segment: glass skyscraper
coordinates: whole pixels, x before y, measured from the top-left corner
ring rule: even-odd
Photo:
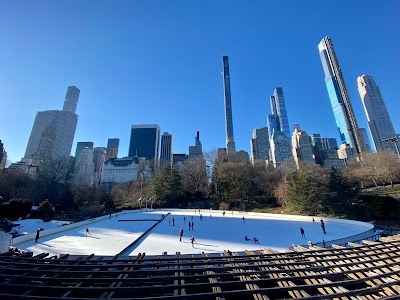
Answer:
[[[227,150],[227,154],[233,153],[236,151],[235,146],[233,130],[232,110],[231,97],[230,79],[229,66],[229,61],[228,56],[223,56],[223,72],[224,94],[225,115],[226,127],[226,138]]]
[[[160,165],[161,167],[166,164],[170,166],[172,165],[173,159],[173,139],[172,135],[165,131],[161,137],[161,141],[160,160]]]
[[[358,153],[365,151],[364,147],[363,136],[359,133],[358,126],[356,119],[345,84],[342,74],[331,39],[327,36],[319,43],[318,47],[321,60],[325,75],[325,81],[331,104],[340,136],[341,142],[348,144]]]
[[[362,75],[357,78],[358,89],[364,108],[367,118],[369,128],[376,151],[386,151],[388,150],[397,153],[396,148],[392,140],[384,141],[385,140],[396,136],[392,122],[379,88],[375,83],[373,77],[369,75]]]
[[[47,149],[49,158],[56,159],[60,158],[69,159],[73,142],[78,119],[78,117],[75,112],[79,97],[79,89],[74,86],[69,86],[66,95],[64,103],[63,110],[58,110],[42,111],[37,113],[36,116],[23,160],[24,161],[29,161],[38,155],[41,150],[39,148],[39,144],[44,142],[43,138],[47,139],[46,145],[52,145],[51,149]],[[53,139],[50,144],[50,132],[45,133],[45,137],[42,136],[45,129],[49,132],[49,126],[53,127],[52,131],[56,133],[53,135]]]
[[[129,152],[128,156],[133,157],[137,156],[139,157],[143,157],[147,160],[153,161],[154,170],[157,170],[159,153],[160,133],[160,129],[159,125],[155,124],[147,124],[143,125],[132,125],[131,130],[130,142],[129,147]]]
[[[272,113],[277,115],[278,116],[279,124],[278,122],[279,130],[282,131],[290,140],[290,132],[288,119],[286,107],[282,87],[277,87],[274,91],[274,95],[270,97],[271,101],[271,107]]]

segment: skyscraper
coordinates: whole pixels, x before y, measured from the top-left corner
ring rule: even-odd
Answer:
[[[315,163],[315,159],[314,159],[312,147],[310,138],[307,133],[299,128],[295,128],[292,138],[292,151],[294,159],[295,162],[298,169],[300,168],[300,161],[308,163]]]
[[[38,112],[36,116],[26,150],[23,160],[28,161],[32,160],[34,156],[39,154],[43,149],[39,151],[39,145],[42,139],[42,144],[51,145],[52,149],[47,149],[49,155],[52,159],[63,158],[69,158],[75,133],[78,117],[75,112],[79,96],[79,89],[73,86],[69,86],[67,92],[63,110],[54,110]],[[55,133],[53,136],[53,141],[49,141],[50,135],[50,128]],[[43,134],[47,127],[47,133]],[[46,139],[46,144],[45,142],[42,138]]]
[[[291,156],[292,152],[291,145],[289,125],[283,91],[282,87],[276,87],[274,91],[274,95],[270,96],[271,115],[267,115],[267,120],[269,135],[270,151],[271,155],[270,160],[272,160],[275,168],[286,159]],[[281,141],[286,138],[286,142]],[[287,146],[287,149],[283,148]]]
[[[233,153],[236,151],[235,146],[233,128],[232,112],[231,95],[230,78],[229,65],[229,61],[228,56],[223,56],[223,72],[224,94],[225,117],[226,125],[226,138],[227,150],[227,154]]]
[[[129,147],[129,152],[128,156],[133,157],[137,156],[139,157],[143,157],[147,160],[153,161],[153,166],[154,170],[157,170],[159,153],[160,133],[160,128],[158,124],[146,124],[142,125],[132,125],[131,130],[130,142]]]
[[[77,160],[74,170],[74,179],[75,183],[87,183],[91,185],[93,184],[95,177],[94,169],[93,154],[93,150],[87,147],[85,147],[81,152]]]
[[[107,145],[105,161],[112,157],[118,157],[119,143],[120,139],[118,138],[109,138],[108,141]]]
[[[161,137],[161,141],[160,158],[160,166],[167,165],[171,166],[173,161],[173,139],[172,135],[165,131]]]
[[[325,75],[325,81],[329,96],[341,140],[341,143],[349,144],[358,154],[364,151],[364,144],[363,139],[359,132],[357,122],[341,71],[331,39],[327,36],[319,43],[318,47],[321,60]]]
[[[283,132],[274,130],[272,136],[270,140],[270,145],[271,159],[274,167],[276,168],[286,160],[290,158],[292,154],[290,143],[289,139],[286,136]]]
[[[93,154],[94,172],[99,176],[100,176],[102,168],[102,166],[105,160],[106,150],[106,148],[104,147],[95,147],[93,150]]]
[[[254,161],[259,160],[264,161],[268,160],[269,152],[270,148],[269,139],[268,128],[266,127],[261,127],[263,128],[255,129],[253,130],[252,139],[250,140],[251,152],[251,160],[254,164]]]
[[[199,131],[197,131],[197,134],[195,140],[195,145],[193,146],[189,146],[189,158],[193,158],[195,157],[202,156],[203,154],[202,149],[202,145],[200,141],[199,135]]]
[[[277,116],[278,120],[278,124],[277,125],[279,130],[282,131],[290,140],[290,132],[288,119],[285,101],[284,98],[283,91],[282,87],[276,87],[274,91],[274,95],[270,97],[271,101],[271,108],[272,114]]]
[[[94,144],[93,142],[77,142],[77,144],[75,154],[75,160],[78,161],[79,159],[79,157],[83,149],[84,150],[86,148],[93,150]]]
[[[385,151],[389,150],[395,153],[397,153],[395,145],[392,141],[382,141],[396,136],[396,134],[390,117],[383,98],[379,88],[375,83],[373,77],[369,75],[362,75],[357,78],[358,89],[364,108],[367,118],[369,128],[376,151]]]

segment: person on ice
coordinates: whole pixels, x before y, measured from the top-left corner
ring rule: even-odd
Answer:
[[[253,237],[253,242],[258,244],[259,242],[258,238],[257,237]]]
[[[174,218],[172,218],[172,226],[174,226]]]
[[[183,232],[183,228],[181,228],[180,231],[180,241],[179,239],[180,243],[183,235],[184,230]]]
[[[88,234],[91,235],[88,228],[86,228],[86,237]]]
[[[192,238],[189,240],[191,240],[192,248],[194,248],[194,244],[196,241],[193,235]]]
[[[188,224],[189,232],[191,229],[191,222],[189,220]]]
[[[305,236],[305,232],[303,228],[301,227],[300,226],[301,237],[303,238],[307,238]]]
[[[245,223],[245,217],[244,216],[242,217],[243,223]]]
[[[186,225],[186,218],[184,216],[184,222]]]
[[[37,229],[36,234],[35,241],[36,243],[39,239],[40,233],[40,229]]]
[[[245,239],[247,241],[249,241],[250,240],[246,234]]]
[[[171,223],[171,218],[169,218],[169,226]]]
[[[322,221],[322,217],[320,221],[321,221],[321,227],[324,233],[325,234],[326,234],[325,225],[323,219]]]
[[[316,223],[314,218],[313,216],[312,221],[314,223]]]

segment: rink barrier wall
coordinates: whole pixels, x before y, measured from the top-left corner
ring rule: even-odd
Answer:
[[[102,220],[109,219],[109,215],[104,215],[106,216],[102,216],[95,218],[66,225],[50,229],[45,229],[47,230],[40,231],[40,238],[72,229],[90,224],[92,224]],[[13,246],[17,246],[18,244],[33,240],[35,240],[36,235],[36,231],[35,232],[24,235],[23,235],[13,238],[11,242]],[[134,212],[136,211],[123,211],[125,212],[121,212],[112,214],[112,217],[115,217],[115,215],[130,213]]]

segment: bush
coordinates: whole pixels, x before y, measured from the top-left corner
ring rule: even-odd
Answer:
[[[53,219],[55,214],[55,210],[53,206],[48,200],[43,200],[45,201],[41,202],[36,212],[36,216],[46,222],[47,222]]]
[[[14,220],[20,218],[20,217],[24,218],[30,213],[32,208],[32,204],[31,202],[26,200],[13,198],[13,199],[0,205],[0,216]]]

